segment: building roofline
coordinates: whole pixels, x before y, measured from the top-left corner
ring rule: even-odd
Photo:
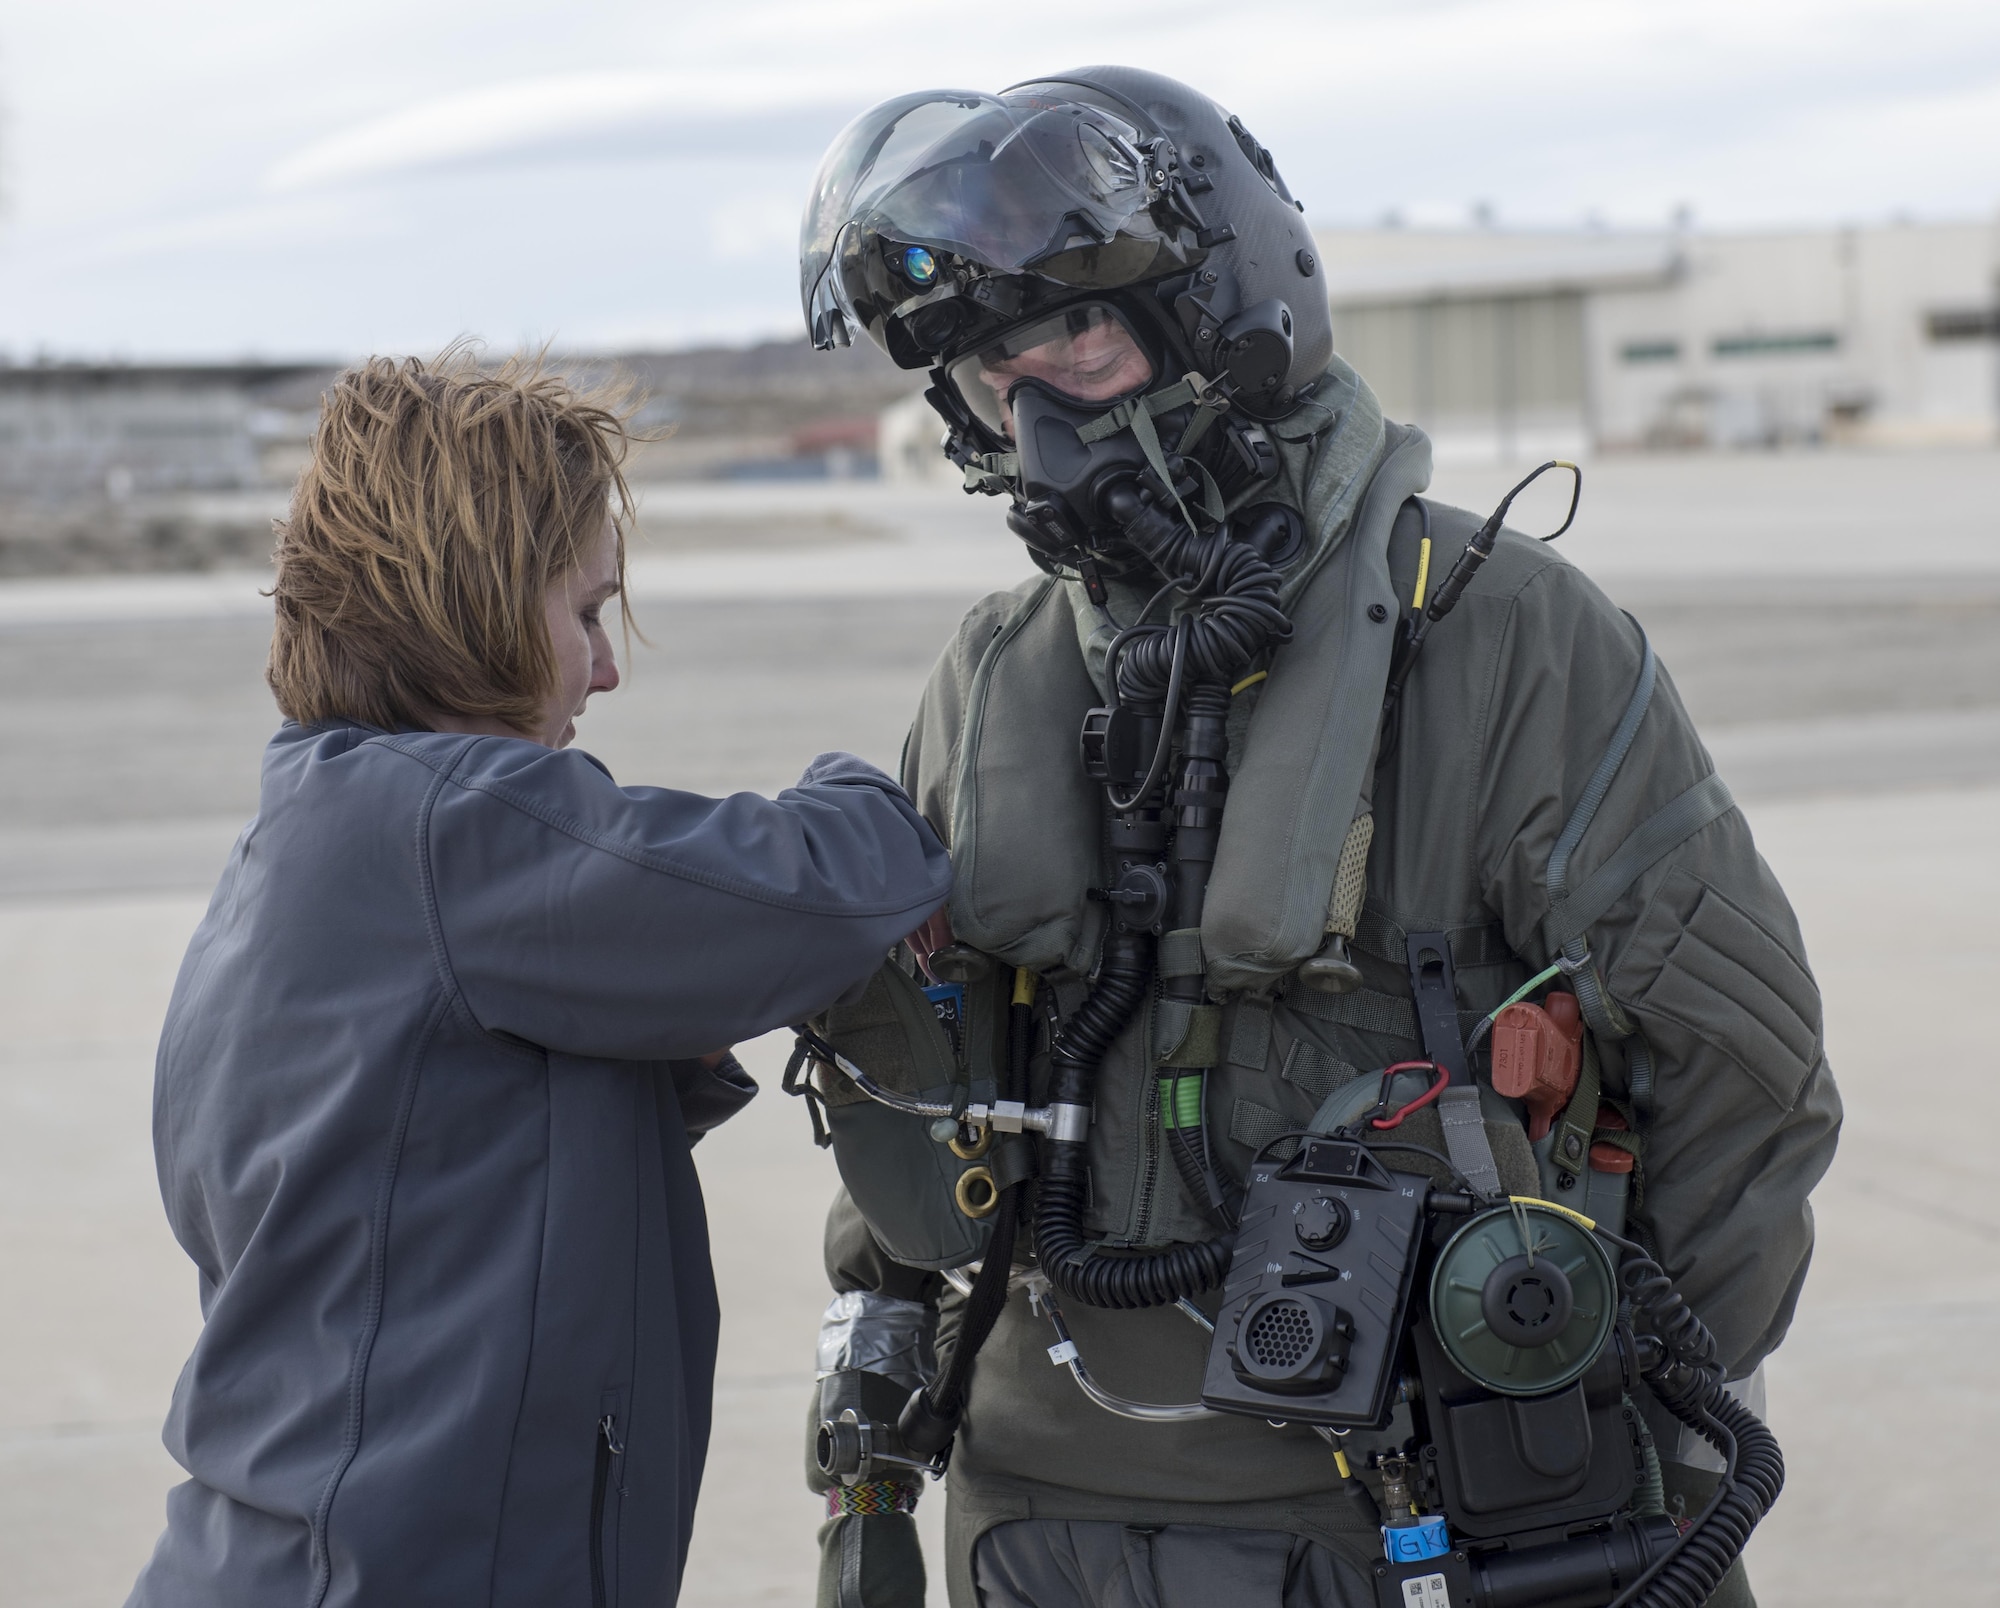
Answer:
[[[1577,237],[1512,237],[1497,255],[1459,260],[1343,260],[1336,230],[1319,234],[1328,296],[1335,306],[1656,286],[1670,283],[1684,271],[1684,251],[1675,237],[1639,239]]]
[[[190,389],[215,387],[254,388],[321,374],[331,377],[340,365],[314,362],[132,363],[57,362],[53,363],[0,364],[0,391],[28,392],[77,391],[138,384]]]

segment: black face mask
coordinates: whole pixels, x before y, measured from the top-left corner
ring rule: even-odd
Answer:
[[[1122,569],[1139,561],[1123,543],[1118,526],[1105,510],[1104,498],[1115,485],[1135,479],[1146,466],[1144,453],[1129,428],[1088,442],[1079,433],[1105,416],[1107,410],[1069,401],[1038,381],[1023,380],[1010,393],[1019,467],[1008,523],[1038,554],[1055,561],[1067,554],[1087,554]]]

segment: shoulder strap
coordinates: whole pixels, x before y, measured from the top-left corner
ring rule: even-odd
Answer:
[[[1570,975],[1582,1014],[1593,1033],[1606,1040],[1631,1038],[1636,1029],[1608,993],[1585,938],[1588,929],[1646,872],[1697,832],[1734,807],[1734,799],[1719,774],[1711,773],[1651,815],[1572,894],[1568,888],[1568,865],[1628,754],[1649,706],[1657,680],[1657,661],[1649,640],[1634,619],[1644,650],[1638,681],[1608,745],[1551,852],[1546,875],[1550,908],[1539,929],[1544,951]],[[1644,1065],[1650,1085],[1650,1059]]]
[[[1651,701],[1657,678],[1657,661],[1648,637],[1635,620],[1634,625],[1640,632],[1643,654],[1638,680],[1606,750],[1597,765],[1551,853],[1547,869],[1547,884],[1551,907],[1560,903],[1565,894],[1569,861],[1623,763]]]
[[[1733,796],[1719,774],[1713,772],[1651,815],[1575,892],[1562,898],[1549,912],[1541,925],[1541,936],[1547,952],[1580,959],[1587,955],[1582,935],[1644,873],[1697,832],[1735,806]]]

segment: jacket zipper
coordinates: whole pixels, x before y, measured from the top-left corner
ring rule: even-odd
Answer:
[[[593,1608],[608,1608],[606,1563],[604,1551],[607,1498],[611,1485],[612,1459],[623,1454],[624,1448],[617,1440],[615,1418],[607,1413],[598,1421],[592,1491],[589,1544],[591,1576],[591,1599]]]
[[[1143,1165],[1133,1243],[1142,1246],[1150,1243],[1160,1161],[1160,1108],[1159,1079],[1151,1063],[1151,998],[1143,1007],[1149,1011],[1141,1032],[1140,1059],[1146,1091],[1141,1102],[1142,1161]]]

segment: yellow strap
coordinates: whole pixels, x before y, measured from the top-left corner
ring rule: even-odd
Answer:
[[[1230,690],[1231,697],[1239,694],[1251,686],[1268,679],[1268,670],[1259,670],[1246,677],[1232,686]]]
[[[1596,1221],[1581,1213],[1565,1206],[1535,1197],[1510,1196],[1509,1200],[1514,1204],[1540,1207],[1562,1215],[1575,1221],[1587,1230],[1593,1230],[1597,1227]]]
[[[1011,1002],[1016,1005],[1032,1005],[1034,996],[1036,976],[1033,971],[1025,967],[1016,967]]]
[[[1419,611],[1423,608],[1426,596],[1432,546],[1431,538],[1425,536],[1420,543],[1419,565],[1412,605],[1412,610]]]

